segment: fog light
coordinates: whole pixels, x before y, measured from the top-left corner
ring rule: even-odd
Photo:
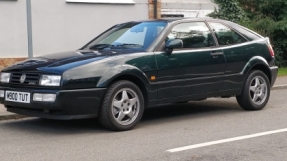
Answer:
[[[4,98],[5,94],[5,91],[4,90],[0,90],[0,97],[3,98]]]
[[[54,102],[56,98],[56,94],[46,94],[34,93],[33,97],[33,101],[37,101],[50,102]]]
[[[43,94],[43,101],[48,102],[54,102],[56,97],[56,94]]]
[[[33,97],[33,101],[42,101],[43,99],[43,94],[35,93],[34,93]]]

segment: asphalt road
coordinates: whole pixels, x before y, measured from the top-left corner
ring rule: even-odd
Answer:
[[[272,160],[281,161],[287,161],[287,131],[280,132],[257,137],[249,138],[240,140],[205,146],[172,153],[167,151],[168,150],[181,147],[248,135],[287,128],[287,89],[283,90],[272,90],[271,97],[269,103],[266,108],[260,111],[251,112],[242,110],[236,102],[234,98],[226,99],[209,99],[204,101],[178,105],[171,105],[149,109],[145,111],[144,118],[137,127],[133,130],[125,132],[112,132],[104,130],[95,119],[70,121],[56,121],[33,118],[5,121],[0,121],[0,161],[22,161],[61,160],[76,161],[80,160],[107,161],[111,160],[122,161],[169,161],[187,161],[191,160],[218,161],[244,160],[249,161],[268,161]]]

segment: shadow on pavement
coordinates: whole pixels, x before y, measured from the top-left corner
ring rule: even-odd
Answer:
[[[241,107],[237,104],[237,102],[232,99],[209,99],[211,100],[197,101],[192,101],[187,103],[177,104],[172,104],[161,106],[150,108],[146,110],[142,119],[142,121],[150,121],[175,118],[195,116],[200,115],[200,117],[207,117],[210,115],[214,115],[228,113],[232,113],[236,111],[242,112],[243,111],[244,112]]]
[[[64,134],[87,133],[91,132],[95,133],[110,132],[105,130],[100,126],[100,125],[96,119],[92,119],[72,120],[53,120],[37,118],[26,118],[28,119],[23,119],[12,121],[5,121],[1,122],[1,126],[0,124],[1,129],[18,130],[22,131],[26,133],[43,133],[52,134],[50,133],[57,134]]]
[[[221,100],[219,99],[213,99],[197,102],[192,102],[181,104],[172,104],[166,105],[150,108],[146,110],[142,119],[139,125],[149,126],[163,122],[171,122],[179,120],[183,120],[187,118],[207,117],[226,114],[230,114],[238,112],[244,112],[234,100],[226,101],[226,99]],[[114,133],[113,131],[109,131],[104,129],[99,123],[96,119],[70,120],[65,121],[59,120],[52,120],[36,118],[29,118],[25,119],[21,119],[13,121],[3,121],[0,126],[2,130],[16,130],[25,133],[36,133],[55,134],[64,135],[69,134],[92,133]],[[138,126],[139,129],[144,126]]]

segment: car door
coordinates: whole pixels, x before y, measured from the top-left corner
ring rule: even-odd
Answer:
[[[245,38],[234,30],[223,24],[219,22],[208,22],[209,25],[216,37],[219,45],[222,48],[225,55],[226,60],[225,81],[224,85],[222,88],[223,91],[235,89],[240,89],[243,79],[243,75],[239,73],[241,73],[245,66],[248,61],[254,55],[256,55],[256,48],[254,43],[245,43],[248,42]]]
[[[172,39],[181,39],[183,42],[183,48],[174,49],[172,53],[168,55],[165,51],[155,52],[158,69],[157,81],[158,85],[158,99],[185,97],[213,92],[219,92],[220,88],[223,84],[223,79],[225,67],[225,58],[222,50],[218,50],[213,35],[205,22],[185,22],[174,25],[167,36],[165,41]]]

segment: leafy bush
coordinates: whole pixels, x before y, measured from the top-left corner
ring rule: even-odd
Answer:
[[[213,0],[214,3],[218,4],[219,8],[218,11],[215,7],[215,11],[208,15],[211,17],[228,20],[235,22],[241,21],[242,20],[246,20],[246,16],[245,13],[239,5],[237,1],[229,0]]]

